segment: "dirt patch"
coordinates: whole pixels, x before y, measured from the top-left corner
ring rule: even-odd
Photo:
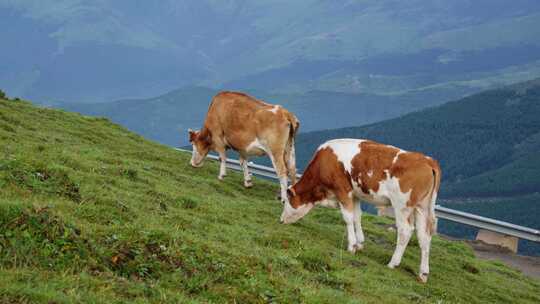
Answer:
[[[524,256],[512,253],[512,252],[502,247],[491,245],[478,241],[466,241],[473,249],[477,258],[488,260],[493,260],[502,262],[508,266],[520,270],[524,274],[535,278],[540,279],[540,257],[536,257]]]

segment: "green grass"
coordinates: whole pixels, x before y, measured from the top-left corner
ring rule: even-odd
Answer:
[[[391,270],[386,267],[394,246],[395,232],[387,230],[388,219],[367,215],[363,219],[367,240],[365,251],[354,255],[345,251],[345,229],[338,211],[327,209],[316,209],[296,225],[278,224],[281,206],[274,198],[278,186],[258,179],[253,189],[243,189],[241,175],[231,172],[224,182],[217,181],[217,164],[207,163],[202,169],[192,169],[188,163],[188,156],[142,138],[104,119],[87,117],[55,110],[37,108],[25,102],[0,100],[0,303],[282,303],[454,303],[507,302],[540,303],[540,282],[529,278],[499,263],[476,260],[467,245],[434,237],[430,281],[424,285],[414,280],[420,258],[417,242],[413,239],[399,269]]]

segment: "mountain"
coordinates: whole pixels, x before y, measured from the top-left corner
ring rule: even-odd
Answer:
[[[184,145],[188,143],[187,132],[188,128],[199,128],[202,124],[211,100],[217,91],[209,88],[197,87],[186,87],[154,98],[133,100],[124,100],[106,103],[61,103],[54,106],[67,110],[94,116],[106,117],[150,139],[173,146]]]
[[[340,137],[367,138],[395,145],[405,149],[421,151],[440,160],[444,175],[442,196],[482,196],[515,195],[540,191],[540,160],[538,156],[540,151],[540,79],[528,82],[477,94],[439,106],[408,114],[398,118],[365,126],[322,131],[299,135],[297,142],[298,164],[305,165],[318,145],[328,139]]]
[[[370,139],[394,145],[409,150],[420,151],[439,160],[442,167],[443,176],[439,203],[455,208],[533,228],[540,229],[538,218],[540,211],[538,203],[540,188],[540,79],[484,92],[438,106],[405,115],[401,117],[365,126],[329,130],[300,134],[297,139],[297,162],[300,168],[304,167],[317,147],[328,139],[345,137]],[[474,230],[446,223],[443,229],[445,233],[461,237],[473,235]],[[540,252],[538,244],[524,242],[520,246],[524,252]]]
[[[217,181],[218,166],[211,161],[200,169],[190,168],[188,155],[145,139],[107,120],[33,106],[28,102],[0,99],[0,249],[0,303],[210,303],[263,303],[278,302],[291,303],[366,302],[389,303],[465,302],[470,303],[505,302],[539,303],[540,282],[497,262],[479,260],[465,243],[434,236],[431,252],[431,272],[429,284],[417,284],[414,275],[419,260],[418,243],[412,240],[399,269],[388,269],[386,265],[394,246],[395,232],[387,229],[390,219],[364,215],[363,224],[367,236],[365,249],[358,256],[347,253],[343,246],[344,227],[338,211],[323,208],[317,209],[296,225],[279,225],[278,220],[282,206],[273,199],[277,185],[256,178],[254,189],[243,189],[241,174],[231,172],[225,181]]]
[[[301,123],[300,132],[306,132],[324,129],[367,124],[391,118],[432,105],[439,104],[447,100],[440,98],[441,90],[433,89],[407,93],[398,96],[320,91],[311,91],[303,93],[271,93],[259,90],[251,90],[247,92],[253,96],[271,103],[280,104],[297,115]],[[103,103],[55,103],[54,107],[60,108],[89,115],[106,117],[146,137],[168,145],[176,146],[188,144],[186,133],[187,128],[201,128],[212,98],[219,90],[201,87],[185,87],[160,96],[147,99],[134,99]],[[461,97],[462,92],[446,92],[446,96]]]
[[[241,0],[161,1],[155,2],[118,0],[86,1],[74,0],[54,1],[50,0],[30,1],[0,0],[0,40],[5,46],[0,51],[0,82],[3,88],[14,95],[29,98],[43,104],[58,102],[95,102],[133,98],[148,98],[183,86],[192,85],[248,90],[253,89],[283,93],[317,91],[333,91],[368,94],[395,94],[435,88],[471,92],[540,76],[540,3],[535,0],[474,0],[438,1],[354,0],[345,1],[315,0],[284,1],[280,0],[248,1]]]

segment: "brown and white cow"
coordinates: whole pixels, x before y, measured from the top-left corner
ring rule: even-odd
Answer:
[[[287,174],[289,174],[292,183],[296,182],[296,172],[294,139],[299,127],[299,121],[294,115],[279,105],[269,104],[242,93],[225,91],[216,95],[211,102],[203,128],[199,131],[189,130],[189,139],[193,148],[191,163],[192,167],[200,167],[209,151],[213,150],[218,153],[221,161],[219,176],[220,181],[226,174],[226,150],[230,148],[238,152],[241,166],[244,172],[244,186],[250,188],[252,184],[247,162],[248,156],[257,156],[268,155],[280,179],[282,201],[286,200],[287,182]]]
[[[319,147],[310,163],[299,181],[288,189],[288,200],[285,204],[281,219],[282,223],[293,223],[306,215],[314,205],[320,205],[340,208],[347,228],[348,240],[348,250],[352,253],[363,248],[364,236],[361,225],[361,214],[360,201],[365,201],[380,207],[391,205],[394,209],[397,228],[397,244],[388,267],[393,268],[399,265],[413,230],[416,226],[418,239],[421,250],[421,259],[419,279],[426,283],[429,271],[429,256],[431,237],[436,231],[436,222],[434,208],[440,183],[441,170],[436,160],[419,153],[405,151],[395,147],[367,140],[353,139],[335,139],[327,142]]]

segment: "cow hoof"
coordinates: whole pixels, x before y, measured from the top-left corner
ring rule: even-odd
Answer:
[[[225,175],[222,175],[218,176],[218,179],[221,181],[224,179]]]
[[[356,247],[356,251],[360,251],[364,249],[364,247],[363,243],[358,243],[354,245]]]
[[[251,188],[253,187],[253,183],[250,181],[244,181],[244,184],[245,188]]]
[[[427,283],[428,279],[428,273],[421,273],[423,274],[419,274],[419,277],[418,275],[417,280],[421,283]]]
[[[395,269],[395,267],[399,266],[397,265],[396,265],[391,262],[387,264],[387,267],[391,269]]]
[[[353,254],[355,254],[357,250],[357,248],[356,244],[348,247],[348,251]]]

